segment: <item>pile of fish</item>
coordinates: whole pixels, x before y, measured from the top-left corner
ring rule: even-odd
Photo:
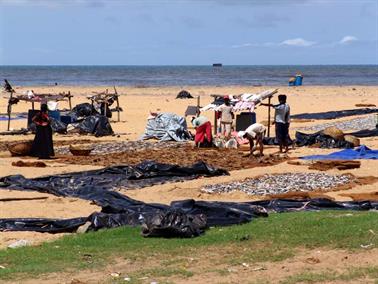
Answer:
[[[165,148],[177,148],[181,147],[187,143],[185,142],[167,141],[154,143],[145,141],[123,141],[121,142],[117,142],[97,143],[85,146],[82,148],[92,148],[91,154],[97,155],[113,153],[117,153],[126,152],[147,150],[148,149],[153,150],[157,150]],[[70,153],[69,146],[64,146],[56,149],[56,154],[66,155]]]
[[[211,193],[227,193],[236,191],[240,191],[250,195],[268,195],[281,194],[291,192],[307,192],[317,190],[323,190],[325,191],[350,182],[354,179],[352,175],[331,175],[324,173],[285,173],[283,174],[269,175],[267,174],[257,178],[251,179],[247,179],[243,181],[238,181],[227,183],[208,185],[201,189],[202,192]]]
[[[301,131],[313,131],[315,132],[323,130],[328,127],[334,126],[341,130],[355,130],[374,129],[376,124],[375,117],[375,115],[369,115],[369,116],[357,118],[340,122],[333,122],[316,125],[307,127],[302,127],[296,128],[296,130]]]

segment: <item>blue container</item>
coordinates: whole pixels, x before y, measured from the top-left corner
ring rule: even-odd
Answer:
[[[61,122],[66,123],[64,124],[69,124],[74,122],[71,116],[66,115],[62,115],[61,118]]]
[[[296,86],[300,86],[302,85],[303,77],[302,75],[296,75],[295,81],[294,85]]]
[[[60,115],[60,111],[56,110],[54,111],[50,111],[48,112],[49,116],[50,117],[55,119],[59,121],[60,121],[61,117]]]

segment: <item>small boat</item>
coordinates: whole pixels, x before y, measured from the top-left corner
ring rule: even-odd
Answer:
[[[213,63],[213,67],[222,67],[222,63]]]

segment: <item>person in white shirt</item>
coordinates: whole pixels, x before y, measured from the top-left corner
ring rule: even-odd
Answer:
[[[259,123],[255,123],[251,125],[244,131],[239,131],[238,133],[238,137],[247,139],[249,140],[250,148],[250,154],[253,155],[253,152],[257,149],[254,145],[254,140],[256,140],[256,145],[259,145],[259,150],[261,157],[263,154],[263,148],[264,150],[263,143],[263,139],[265,135],[266,131],[266,127],[263,125]]]

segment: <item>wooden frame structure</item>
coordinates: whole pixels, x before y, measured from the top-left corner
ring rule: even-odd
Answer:
[[[73,96],[70,92],[66,93],[65,92],[57,94],[38,94],[34,93],[35,97],[31,98],[26,95],[19,95],[13,96],[17,93],[12,90],[9,97],[7,109],[8,121],[7,127],[7,131],[11,130],[10,129],[10,123],[12,111],[12,105],[11,101],[14,99],[21,101],[31,102],[33,111],[35,108],[34,102],[53,101],[67,101],[68,99],[70,111],[71,109],[72,111],[72,104],[71,99]]]
[[[110,93],[108,89],[107,89],[103,92],[92,92],[96,95],[90,96],[87,98],[91,100],[92,107],[94,104],[94,102],[101,104],[104,104],[104,113],[105,117],[107,114],[107,109],[110,104],[110,100],[115,100],[117,108],[117,121],[120,122],[120,112],[119,95],[115,86],[113,86],[114,92],[115,93]]]

